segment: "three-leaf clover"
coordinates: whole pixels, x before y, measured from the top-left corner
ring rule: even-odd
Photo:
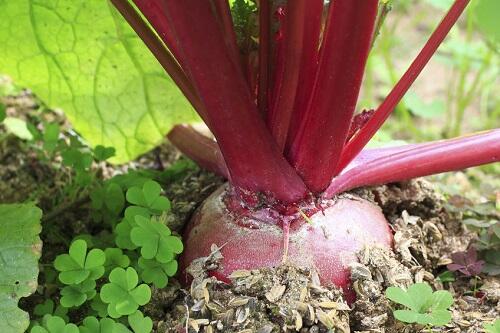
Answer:
[[[51,299],[46,299],[45,302],[36,305],[33,311],[34,314],[41,317],[48,314],[63,318],[66,322],[70,319],[67,316],[68,309],[64,307],[59,305],[56,308],[54,301]]]
[[[91,317],[86,317],[83,321],[83,325],[79,327],[81,333],[129,333],[130,330],[120,323],[118,323],[113,320],[109,318],[103,318],[99,320],[95,317],[89,316]]]
[[[105,147],[101,145],[97,145],[94,149],[94,158],[98,161],[104,161],[114,156],[116,151],[114,147]]]
[[[142,188],[137,186],[132,187],[127,191],[126,196],[127,201],[132,204],[135,205],[148,208],[152,213],[159,214],[164,211],[168,211],[170,208],[170,201],[165,197],[161,196],[161,186],[155,181],[150,180],[145,182]]]
[[[133,243],[141,248],[141,256],[147,259],[153,259],[153,258],[162,263],[168,263],[174,259],[175,254],[180,254],[183,250],[183,245],[179,237],[172,236],[169,228],[164,224],[149,218],[149,219],[142,216],[136,216],[135,219],[137,226],[131,229],[130,237]]]
[[[95,280],[88,279],[83,282],[79,284],[74,284],[66,286],[61,290],[61,297],[60,301],[61,305],[67,308],[80,306],[82,304],[87,300],[93,299],[96,294],[95,290],[96,284]]]
[[[147,304],[151,297],[151,291],[148,285],[144,284],[137,285],[139,281],[137,273],[132,267],[125,269],[119,267],[114,269],[110,274],[109,279],[110,282],[104,285],[101,289],[100,296],[103,302],[108,303],[108,314],[113,318],[118,318],[124,315],[129,315],[137,311],[138,307]]]
[[[68,285],[81,283],[87,279],[95,280],[101,277],[104,273],[104,269],[105,255],[103,251],[99,249],[93,249],[87,253],[87,243],[83,240],[76,240],[70,245],[69,254],[64,254],[57,256],[54,262],[54,267],[60,272],[59,276],[59,280],[63,283]]]
[[[67,324],[61,317],[53,316],[48,314],[44,316],[42,322],[42,326],[38,325],[32,327],[30,331],[32,333],[79,333],[79,330],[77,326],[73,324]]]
[[[450,293],[444,290],[433,292],[431,287],[425,283],[417,283],[410,286],[407,291],[397,287],[389,287],[386,291],[386,297],[396,303],[403,305],[409,309],[394,311],[394,316],[397,320],[408,323],[416,323],[424,325],[442,326],[450,322],[451,318],[451,312],[447,310],[453,303],[453,299]]]
[[[136,311],[136,312],[128,316],[128,321],[131,328],[133,329],[134,333],[149,333],[152,331],[153,323],[150,317],[144,317],[144,316],[141,311]]]
[[[496,319],[493,323],[488,323],[484,324],[484,330],[488,333],[500,333],[500,319]]]
[[[458,271],[468,277],[472,276],[476,276],[481,272],[484,265],[486,261],[478,260],[477,256],[477,252],[475,248],[471,247],[466,251],[451,253],[451,258],[453,263],[447,265],[447,268],[451,271]]]
[[[155,260],[144,259],[142,256],[138,261],[138,264],[141,269],[141,277],[144,282],[148,283],[152,283],[158,288],[163,288],[167,285],[168,281],[168,277],[175,275],[178,265],[176,260],[172,260],[167,263],[162,263]]]
[[[106,218],[113,218],[121,213],[125,205],[125,197],[122,188],[118,184],[114,183],[107,183],[105,186],[97,188],[91,192],[90,196],[93,210],[99,211],[103,214],[102,218],[106,221]]]
[[[100,294],[97,294],[92,300],[90,304],[91,309],[93,310],[93,313],[100,317],[104,318],[108,315],[108,311],[107,309],[108,305],[101,300]]]
[[[123,253],[122,249],[118,248],[107,248],[104,250],[106,259],[104,264],[107,271],[108,271],[115,267],[120,267],[125,268],[129,266],[130,264],[130,259],[127,255],[123,254]]]
[[[124,214],[125,218],[121,222],[117,224],[114,231],[116,236],[115,241],[117,246],[123,249],[133,250],[137,248],[138,246],[134,244],[130,238],[130,234],[132,229],[137,225],[135,221],[135,216],[142,216],[146,218],[150,218],[150,213],[148,209],[143,207],[135,206],[131,206],[126,209]]]

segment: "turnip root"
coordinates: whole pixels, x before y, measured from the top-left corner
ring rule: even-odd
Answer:
[[[392,234],[387,222],[379,207],[363,199],[352,196],[346,196],[332,200],[324,200],[318,205],[304,205],[300,207],[301,213],[297,211],[289,215],[279,214],[275,209],[265,208],[256,210],[227,208],[234,205],[235,198],[230,197],[227,185],[220,188],[209,197],[196,212],[186,230],[184,236],[186,250],[181,259],[181,266],[185,269],[194,259],[210,255],[212,243],[221,248],[223,258],[219,269],[213,272],[218,279],[229,282],[229,275],[236,270],[248,270],[266,267],[274,267],[286,262],[293,265],[315,269],[318,273],[322,284],[333,284],[344,289],[347,299],[352,301],[354,297],[350,284],[349,264],[358,260],[356,254],[366,246],[375,245],[390,247],[392,243]],[[288,250],[284,232],[289,224]],[[305,219],[302,214],[309,216]],[[184,274],[183,279],[189,278]]]

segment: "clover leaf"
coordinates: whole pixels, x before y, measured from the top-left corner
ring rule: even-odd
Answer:
[[[130,264],[130,259],[127,255],[123,254],[123,253],[122,249],[118,248],[106,248],[104,251],[106,257],[105,264],[105,269],[108,271],[115,267],[120,267],[125,268],[129,266]]]
[[[500,333],[500,319],[496,319],[493,323],[485,323],[484,326],[484,330],[488,333]]]
[[[107,316],[108,314],[107,308],[107,304],[103,302],[101,298],[99,292],[92,300],[90,304],[90,306],[94,313],[98,316],[103,318]]]
[[[417,283],[410,286],[407,291],[397,287],[389,287],[386,291],[386,297],[396,303],[403,305],[409,309],[394,311],[394,316],[397,320],[408,323],[416,323],[424,325],[442,326],[450,322],[451,318],[451,312],[447,310],[453,303],[453,299],[450,293],[444,290],[433,292],[431,287],[425,283]]]
[[[132,228],[137,226],[135,219],[136,216],[142,216],[146,218],[150,218],[151,214],[147,208],[136,206],[131,206],[126,209],[124,214],[125,218],[121,222],[117,224],[114,231],[116,235],[115,242],[117,246],[123,249],[133,250],[139,247],[133,243],[130,238],[130,235]]]
[[[61,291],[61,297],[60,301],[61,305],[67,308],[80,306],[87,300],[93,299],[96,294],[95,288],[97,283],[92,279],[88,279],[83,282],[79,284],[75,284],[64,287]]]
[[[124,194],[122,188],[118,184],[114,183],[107,183],[105,186],[99,187],[90,193],[91,202],[94,215],[99,212],[98,220],[103,220],[106,222],[115,220],[117,216],[121,213],[125,205],[125,199]]]
[[[147,208],[154,214],[159,214],[170,209],[170,201],[165,197],[161,196],[161,186],[155,181],[150,180],[145,182],[142,188],[137,186],[132,187],[127,191],[126,196],[127,201],[131,204]]]
[[[64,254],[57,256],[54,262],[54,267],[60,272],[59,279],[62,283],[69,285],[82,283],[84,280],[89,279],[95,280],[101,277],[104,273],[104,269],[105,255],[103,251],[99,249],[93,249],[87,253],[87,243],[83,240],[80,239],[75,241],[70,245],[69,254]]]
[[[81,333],[128,333],[131,331],[122,324],[118,323],[113,320],[109,318],[103,318],[99,320],[95,317],[90,316],[83,319],[83,325],[79,327]]]
[[[141,248],[141,256],[147,259],[153,259],[153,258],[162,263],[167,263],[174,259],[174,254],[180,254],[183,250],[183,245],[179,237],[172,236],[169,228],[165,225],[153,219],[149,219],[142,216],[136,216],[135,221],[137,226],[132,228],[130,235],[130,237],[133,243]]]
[[[39,304],[34,307],[33,313],[38,316],[42,317],[47,314],[63,318],[67,323],[69,319],[67,315],[68,309],[64,307],[59,305],[56,307],[54,302],[52,299],[48,299],[44,302]]]
[[[161,263],[155,260],[151,260],[145,259],[142,256],[138,261],[138,265],[141,269],[141,277],[144,282],[148,283],[152,283],[158,288],[163,288],[167,285],[168,281],[168,277],[174,276],[178,268],[178,264],[176,260],[172,260],[167,263]]]
[[[131,328],[133,329],[134,333],[149,333],[152,331],[153,323],[150,317],[144,317],[143,313],[139,311],[136,311],[136,312],[128,316],[128,321]]]
[[[102,301],[108,304],[108,314],[113,318],[118,318],[124,315],[129,315],[137,311],[138,307],[147,304],[151,297],[151,291],[148,285],[144,284],[138,285],[138,274],[132,267],[125,269],[118,267],[111,272],[109,278],[109,282],[102,287],[100,294]]]
[[[42,326],[38,325],[32,327],[30,331],[32,333],[79,333],[79,330],[77,326],[73,324],[67,324],[62,318],[55,316],[49,315],[45,315],[42,321]]]
[[[98,161],[104,161],[114,156],[116,151],[114,147],[105,147],[101,145],[97,145],[94,149],[94,158]]]

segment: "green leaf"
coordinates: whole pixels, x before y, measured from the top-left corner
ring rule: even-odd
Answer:
[[[130,260],[128,256],[122,253],[124,252],[119,248],[106,248],[104,252],[105,252],[106,259],[105,264],[106,268],[109,269],[116,267],[120,267],[125,268],[129,266],[130,264]]]
[[[117,152],[112,162],[125,162],[147,151],[162,141],[165,135],[174,124],[198,119],[191,107],[143,43],[108,1],[66,0],[57,1],[37,0],[20,0],[12,1],[2,0],[0,4],[0,43],[2,50],[0,61],[0,72],[10,75],[18,84],[29,87],[51,107],[61,107],[76,130],[93,145],[115,146]]]
[[[484,324],[484,328],[487,333],[500,333],[500,319],[496,319],[494,323],[486,323]]]
[[[58,144],[59,139],[60,129],[59,125],[56,123],[48,123],[46,125],[43,133],[44,149],[50,152],[53,152],[56,148]]]
[[[122,268],[116,268],[110,273],[109,282],[102,287],[100,295],[102,301],[108,304],[108,314],[113,318],[118,318],[124,315],[129,315],[137,311],[138,307],[147,304],[151,297],[151,289],[145,284],[138,285],[138,275],[134,268],[128,267],[126,270]]]
[[[479,0],[474,8],[475,23],[477,24],[479,28],[491,42],[496,43],[500,43],[500,27],[498,23],[498,13],[500,13],[500,2],[497,0]]]
[[[64,307],[59,305],[56,308],[54,301],[51,299],[46,299],[44,303],[39,304],[34,307],[33,313],[37,316],[43,317],[44,315],[48,314],[56,316],[63,318],[67,323],[69,319],[67,315],[68,309]]]
[[[446,109],[444,101],[440,100],[434,100],[430,103],[426,103],[422,98],[415,93],[410,92],[404,97],[404,101],[406,105],[410,108],[412,113],[422,118],[426,119],[430,119],[435,118],[441,116],[445,113]]]
[[[64,254],[57,256],[54,262],[54,267],[60,272],[59,276],[59,280],[63,283],[68,285],[81,283],[88,278],[95,280],[101,277],[104,273],[104,269],[105,255],[103,251],[99,249],[93,249],[87,253],[87,244],[84,240],[80,239],[75,241],[70,245],[69,254]]]
[[[98,161],[104,161],[114,156],[115,156],[116,151],[114,147],[105,147],[101,145],[97,145],[94,149],[94,158]]]
[[[452,295],[447,291],[441,290],[433,293],[431,287],[425,283],[417,283],[410,286],[407,291],[397,287],[389,287],[386,291],[386,296],[391,300],[407,307],[411,310],[398,310],[394,311],[394,317],[402,322],[413,323],[424,325],[442,326],[450,322],[451,318],[451,312],[447,310],[453,303]]]
[[[2,103],[0,103],[0,123],[3,122],[6,117],[6,106]]]
[[[178,268],[178,264],[176,260],[173,260],[167,263],[161,263],[155,260],[151,260],[145,259],[142,256],[138,261],[138,265],[141,269],[141,277],[144,282],[148,283],[152,283],[158,288],[163,288],[167,285],[168,281],[168,277],[174,276]]]
[[[144,317],[144,316],[141,311],[136,311],[136,312],[128,316],[128,321],[131,328],[133,329],[134,333],[149,333],[152,331],[153,323],[150,317]]]
[[[36,290],[38,274],[38,259],[40,258],[42,245],[39,235],[41,228],[40,222],[42,213],[33,203],[26,204],[0,204],[0,323],[0,332],[16,333],[25,331],[29,324],[29,317],[27,313],[17,307],[18,300],[31,294]]]
[[[104,200],[105,205],[110,212],[117,215],[122,211],[125,205],[125,199],[124,194],[120,186],[114,183],[109,183],[106,187],[106,192]]]
[[[3,123],[7,131],[8,132],[16,136],[21,139],[26,140],[32,140],[33,136],[29,130],[25,121],[21,119],[12,117],[6,117],[3,121]]]
[[[133,227],[130,233],[130,238],[135,245],[141,247],[141,256],[147,259],[153,259],[153,258],[162,263],[167,263],[173,260],[175,254],[180,254],[183,250],[183,244],[179,237],[172,236],[169,228],[160,222],[137,215],[135,219],[137,226]]]
[[[117,323],[113,320],[109,318],[103,318],[99,320],[95,317],[86,317],[83,321],[83,325],[79,327],[81,333],[118,333]]]
[[[161,186],[155,181],[150,180],[145,182],[141,188],[136,186],[132,187],[127,191],[126,196],[127,201],[135,205],[144,207],[149,209],[155,214],[159,214],[162,212],[170,210],[171,205],[169,200],[165,197],[161,196]]]
[[[67,308],[76,307],[82,305],[86,301],[92,299],[96,294],[95,288],[97,283],[92,279],[88,279],[83,282],[79,284],[75,285],[65,286],[61,291],[61,297],[60,301],[61,305]]]
[[[66,324],[62,318],[56,316],[48,315],[44,315],[43,322],[42,326],[35,326],[31,329],[30,333],[79,333],[79,330],[77,326],[73,324]]]

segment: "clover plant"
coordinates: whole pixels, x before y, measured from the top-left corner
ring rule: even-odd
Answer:
[[[386,297],[392,301],[405,307],[405,309],[400,309],[393,312],[395,318],[400,321],[407,323],[415,323],[430,326],[440,326],[445,325],[451,321],[451,313],[448,309],[453,303],[453,299],[450,292],[443,290],[433,292],[431,287],[425,283],[417,283],[410,286],[407,290],[397,287],[389,287],[386,291]]]
[[[484,330],[488,333],[500,333],[500,319],[496,319],[493,323],[488,323],[484,324]]]
[[[144,282],[154,284],[156,288],[164,288],[168,282],[168,278],[174,276],[177,271],[178,265],[176,260],[171,260],[166,263],[162,263],[158,261],[146,259],[142,256],[138,261],[138,265],[141,270],[140,273],[141,277]]]
[[[126,270],[117,266],[110,274],[109,282],[102,287],[100,294],[102,301],[108,304],[108,314],[113,318],[118,318],[124,315],[129,315],[137,311],[138,307],[147,304],[151,297],[151,291],[148,285],[144,284],[139,284],[139,280],[138,275],[134,268],[128,267]]]
[[[77,284],[81,283],[87,279],[95,280],[101,277],[104,273],[105,253],[99,249],[92,249],[87,254],[87,243],[83,240],[76,240],[71,245],[69,249],[69,253],[60,255],[54,260],[54,266],[59,272],[59,280],[63,283],[69,285]]]
[[[170,208],[170,204],[169,200],[165,197],[161,196],[161,188],[159,184],[153,181],[146,181],[142,187],[133,187],[128,190],[126,196],[127,201],[135,205],[147,208],[153,213],[159,214],[164,211],[168,211]]]
[[[148,219],[142,216],[136,216],[135,219],[137,226],[132,229],[130,234],[132,242],[141,248],[141,256],[146,259],[155,259],[159,262],[163,263],[167,263],[173,260],[176,254],[181,254],[183,247],[181,240],[177,237],[171,235],[171,231],[167,226],[153,219]]]
[[[48,314],[43,317],[42,325],[36,325],[31,328],[30,333],[79,333],[79,329],[76,325],[71,323],[67,324],[61,317],[53,316]]]
[[[56,306],[53,300],[51,299],[46,299],[44,302],[39,304],[34,307],[33,313],[37,316],[42,317],[48,314],[51,315],[63,318],[64,322],[68,322],[69,319],[67,315],[68,311],[66,307],[59,305]]]
[[[90,300],[95,297],[96,293],[96,282],[90,278],[78,284],[74,284],[63,287],[60,293],[61,295],[60,304],[64,307],[68,308],[72,307],[76,307],[82,305],[85,301]]]
[[[109,318],[103,318],[99,320],[95,317],[86,317],[83,321],[83,325],[79,326],[80,333],[125,333],[130,332],[124,325],[113,320]]]

